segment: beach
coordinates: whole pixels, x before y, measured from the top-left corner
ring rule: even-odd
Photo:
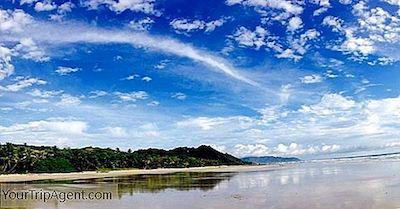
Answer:
[[[196,167],[186,168],[171,168],[149,169],[135,169],[117,170],[113,170],[106,172],[88,171],[82,172],[60,173],[42,173],[34,174],[36,173],[26,174],[4,174],[0,175],[0,183],[13,182],[24,182],[28,181],[49,180],[69,180],[88,179],[92,179],[110,177],[116,177],[133,175],[156,174],[167,174],[181,172],[239,172],[262,171],[281,169],[287,167],[287,166],[279,164],[273,165],[251,165],[217,166]]]
[[[133,207],[139,209],[157,208],[168,209],[206,209],[210,208],[231,209],[241,209],[246,208],[263,209],[267,208],[292,209],[393,209],[400,208],[400,180],[398,176],[400,166],[397,158],[380,159],[334,160],[290,164],[283,166],[278,165],[266,166],[226,166],[174,169],[132,170],[111,171],[107,173],[85,172],[80,173],[50,174],[4,175],[0,177],[1,181],[10,183],[1,183],[3,192],[16,191],[57,192],[61,194],[67,192],[78,192],[85,191],[85,195],[91,192],[110,193],[113,198],[90,200],[84,198],[70,199],[64,202],[54,198],[46,202],[39,199],[28,198],[24,201],[11,199],[7,202],[3,196],[3,205],[13,208],[29,208],[36,209],[51,208],[70,209],[74,208],[101,209],[109,208],[128,209]],[[18,181],[41,180],[52,179],[56,181],[12,183]],[[71,181],[61,181],[64,179],[71,179]]]

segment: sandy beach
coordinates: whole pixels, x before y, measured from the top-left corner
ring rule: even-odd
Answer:
[[[85,172],[59,173],[51,173],[29,174],[6,174],[0,175],[0,183],[11,182],[19,182],[41,180],[66,180],[89,179],[109,177],[125,176],[129,175],[152,174],[166,174],[180,172],[241,172],[260,171],[280,169],[287,167],[285,165],[249,165],[227,166],[211,166],[203,167],[181,168],[171,168],[149,169],[137,169],[121,170],[117,170],[106,172],[87,171]]]

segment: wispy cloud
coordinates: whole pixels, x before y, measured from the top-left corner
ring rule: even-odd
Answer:
[[[77,72],[81,70],[80,68],[76,68],[66,67],[60,66],[60,68],[59,66],[55,72],[62,76],[67,75],[71,73],[73,73]]]
[[[226,60],[216,56],[206,51],[198,49],[190,45],[171,38],[158,36],[153,36],[146,33],[134,32],[127,30],[122,30],[102,29],[90,25],[74,22],[66,22],[57,24],[48,22],[35,22],[28,26],[22,31],[12,35],[2,34],[2,38],[9,41],[17,41],[16,38],[20,39],[25,37],[29,37],[36,42],[48,44],[61,44],[84,43],[102,44],[111,43],[123,43],[130,44],[135,47],[142,47],[177,55],[175,56],[185,57],[204,64],[211,67],[212,70],[218,71],[230,77],[254,86],[258,85],[256,82],[246,77],[236,69]]]
[[[18,77],[16,80],[16,82],[12,84],[10,84],[4,87],[2,86],[0,86],[0,90],[14,92],[16,92],[33,85],[43,85],[47,83],[46,81],[36,78],[30,78]]]

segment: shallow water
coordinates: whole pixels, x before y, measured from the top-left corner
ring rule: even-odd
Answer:
[[[61,182],[47,182],[68,188],[71,184],[76,186],[95,185],[104,190],[114,187],[106,187],[111,185],[115,186],[113,200],[91,201],[68,201],[64,203],[54,202],[43,203],[39,202],[31,202],[25,207],[30,208],[116,208],[155,209],[161,208],[170,209],[208,209],[215,208],[222,209],[226,208],[233,209],[263,209],[267,208],[276,209],[315,209],[320,208],[339,209],[400,209],[400,159],[360,159],[360,160],[338,161],[324,161],[295,164],[286,169],[270,171],[231,173],[183,173],[163,175],[145,175],[89,180]]]

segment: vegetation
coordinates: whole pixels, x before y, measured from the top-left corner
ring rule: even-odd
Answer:
[[[47,158],[39,160],[33,167],[33,172],[36,173],[40,173],[51,172],[49,173],[56,172],[72,172],[76,171],[76,169],[73,164],[72,164],[67,160],[65,158],[59,157],[55,157],[51,158]]]
[[[243,161],[231,155],[221,153],[210,147],[202,145],[197,148],[192,148],[182,147],[171,150],[153,149],[140,150],[132,152],[130,149],[126,152],[117,149],[88,147],[79,149],[65,148],[61,149],[56,147],[40,146],[19,145],[8,143],[4,145],[0,144],[0,173],[32,173],[55,172],[92,171],[96,170],[102,172],[113,169],[134,168],[146,169],[163,168],[177,168],[206,166],[223,165],[235,165],[246,164]]]

